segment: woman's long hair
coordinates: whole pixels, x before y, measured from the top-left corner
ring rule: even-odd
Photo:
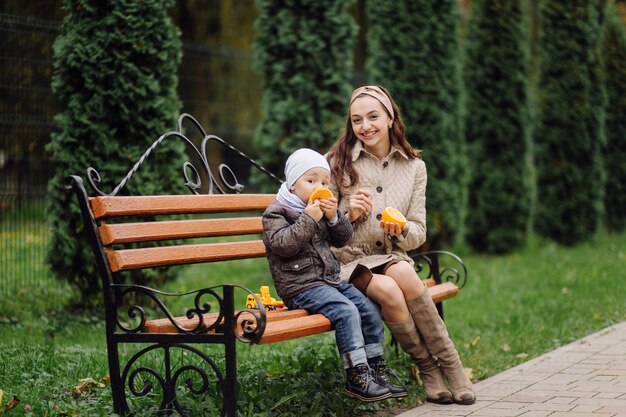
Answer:
[[[336,141],[329,150],[327,158],[331,168],[331,175],[337,182],[338,186],[344,186],[349,187],[358,183],[359,179],[358,174],[355,169],[352,162],[352,151],[358,140],[358,139],[352,128],[350,109],[349,105],[344,128]],[[421,157],[421,152],[412,148],[406,136],[405,127],[399,108],[389,93],[385,88],[378,86],[387,96],[391,102],[394,113],[392,128],[389,131],[391,146],[394,146],[404,151],[408,158],[413,159]],[[391,119],[392,117],[383,105],[381,106]],[[360,94],[357,98],[370,95],[364,94]]]

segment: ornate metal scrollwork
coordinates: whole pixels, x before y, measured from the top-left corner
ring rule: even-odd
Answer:
[[[427,278],[437,278],[436,274],[443,282],[454,282],[460,289],[466,284],[467,276],[467,269],[461,258],[448,251],[438,251],[416,252],[409,253],[415,263],[414,267],[422,279]]]
[[[242,289],[250,295],[254,297],[258,309],[252,309],[246,308],[235,313],[235,323],[240,323],[241,334],[236,330],[235,332],[236,337],[241,341],[247,343],[255,343],[259,341],[265,331],[266,321],[266,313],[264,304],[256,295],[244,286],[237,285],[233,285],[233,287],[237,287]]]
[[[115,284],[113,287],[120,290],[117,299],[117,305],[124,305],[121,300],[132,293],[136,293],[147,296],[180,333],[206,333],[215,330],[223,320],[223,307],[224,303],[223,298],[213,289],[217,287],[201,289],[184,293],[168,293],[144,286],[136,285]],[[195,327],[189,328],[184,326],[179,323],[163,301],[159,296],[176,297],[188,296],[195,294],[194,299],[194,306],[186,311],[186,317],[190,319],[197,317],[198,321]],[[120,330],[126,333],[136,333],[141,332],[145,325],[147,320],[147,316],[146,309],[142,306],[134,304],[128,307],[127,314],[130,319],[138,322],[135,326],[131,327],[127,325],[116,316],[115,318],[117,326]],[[203,301],[207,295],[213,298],[219,307],[217,309],[218,315],[212,322],[207,324],[205,317],[212,309],[211,304]]]
[[[224,312],[224,300],[215,289],[219,287],[206,288],[184,293],[168,293],[147,287],[138,285],[116,284],[112,287],[119,289],[116,305],[125,305],[122,300],[134,293],[146,296],[177,330],[180,333],[197,334],[208,333],[214,331],[223,332]],[[239,329],[235,331],[235,336],[241,341],[247,343],[254,343],[259,341],[265,331],[266,321],[266,313],[264,304],[254,293],[245,287],[237,285],[231,285],[242,289],[248,294],[254,297],[258,308],[250,309],[248,308],[234,312],[234,322]],[[180,323],[170,311],[160,296],[175,297],[194,295],[194,305],[186,311],[187,319],[197,318],[197,324],[191,328]],[[127,317],[137,324],[130,326],[116,315],[115,319],[117,326],[123,333],[138,333],[142,331],[148,319],[148,314],[143,306],[133,304],[127,307]],[[208,294],[217,303],[216,316],[212,317],[210,322],[207,321],[207,314],[211,312],[212,307],[210,303],[203,301]]]
[[[127,388],[131,395],[137,399],[146,397],[159,399],[159,412],[174,410],[183,416],[188,415],[178,396],[183,385],[194,395],[209,398],[206,394],[212,389],[211,381],[215,381],[217,390],[222,391],[225,381],[223,374],[214,361],[202,351],[185,344],[168,344],[160,343],[146,347],[135,354],[127,363],[123,370],[121,377],[122,386]],[[181,349],[183,355],[197,358],[204,366],[186,364],[178,367],[176,361],[172,359],[172,349]],[[148,356],[158,350],[163,350],[163,358],[158,360]],[[209,377],[209,372],[215,374],[214,378]],[[220,415],[225,415],[224,406]],[[143,365],[134,367],[140,363],[141,360]],[[220,407],[216,403],[216,408]]]
[[[246,160],[252,165],[280,184],[282,180],[277,177],[246,154],[215,135],[208,135],[197,120],[186,112],[179,116],[177,123],[177,130],[168,132],[159,137],[144,153],[120,182],[111,192],[107,193],[99,188],[101,177],[98,171],[92,167],[87,168],[87,178],[94,191],[102,196],[115,196],[126,184],[160,143],[171,138],[180,139],[186,144],[191,154],[199,159],[200,171],[194,163],[187,161],[183,163],[182,170],[185,185],[193,194],[199,194],[203,187],[201,171],[208,179],[207,194],[219,193],[224,194],[228,192],[240,193],[245,188],[237,179],[233,170],[227,165],[222,163],[217,168],[217,177],[211,169],[207,154],[207,149],[210,142],[216,142],[224,147],[233,151]],[[199,148],[185,135],[183,125],[185,121],[190,122],[193,128],[202,135],[202,140]]]

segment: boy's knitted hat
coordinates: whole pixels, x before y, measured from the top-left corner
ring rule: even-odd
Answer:
[[[305,148],[301,148],[292,153],[286,161],[285,170],[285,175],[288,188],[290,188],[304,173],[313,168],[319,167],[328,170],[330,173],[330,167],[323,155],[311,149]]]

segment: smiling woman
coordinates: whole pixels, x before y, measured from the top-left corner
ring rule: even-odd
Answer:
[[[464,371],[459,356],[425,287],[413,268],[414,262],[406,253],[421,246],[426,241],[426,218],[425,197],[427,177],[425,163],[409,143],[399,109],[386,89],[372,85],[357,88],[352,93],[346,126],[328,155],[333,175],[332,189],[338,197],[340,211],[346,213],[354,228],[354,238],[348,246],[336,249],[335,253],[341,264],[341,279],[351,282],[381,307],[382,318],[402,348],[417,362],[427,395],[427,401],[442,403],[474,404],[476,398],[472,384]]]

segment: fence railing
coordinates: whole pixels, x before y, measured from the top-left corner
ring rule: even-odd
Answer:
[[[49,241],[49,231],[44,219],[46,196],[45,190],[39,190],[28,192],[12,193],[5,191],[0,193],[0,298],[22,293],[40,287],[44,280],[49,280],[49,275],[45,260],[47,252],[47,245]]]

